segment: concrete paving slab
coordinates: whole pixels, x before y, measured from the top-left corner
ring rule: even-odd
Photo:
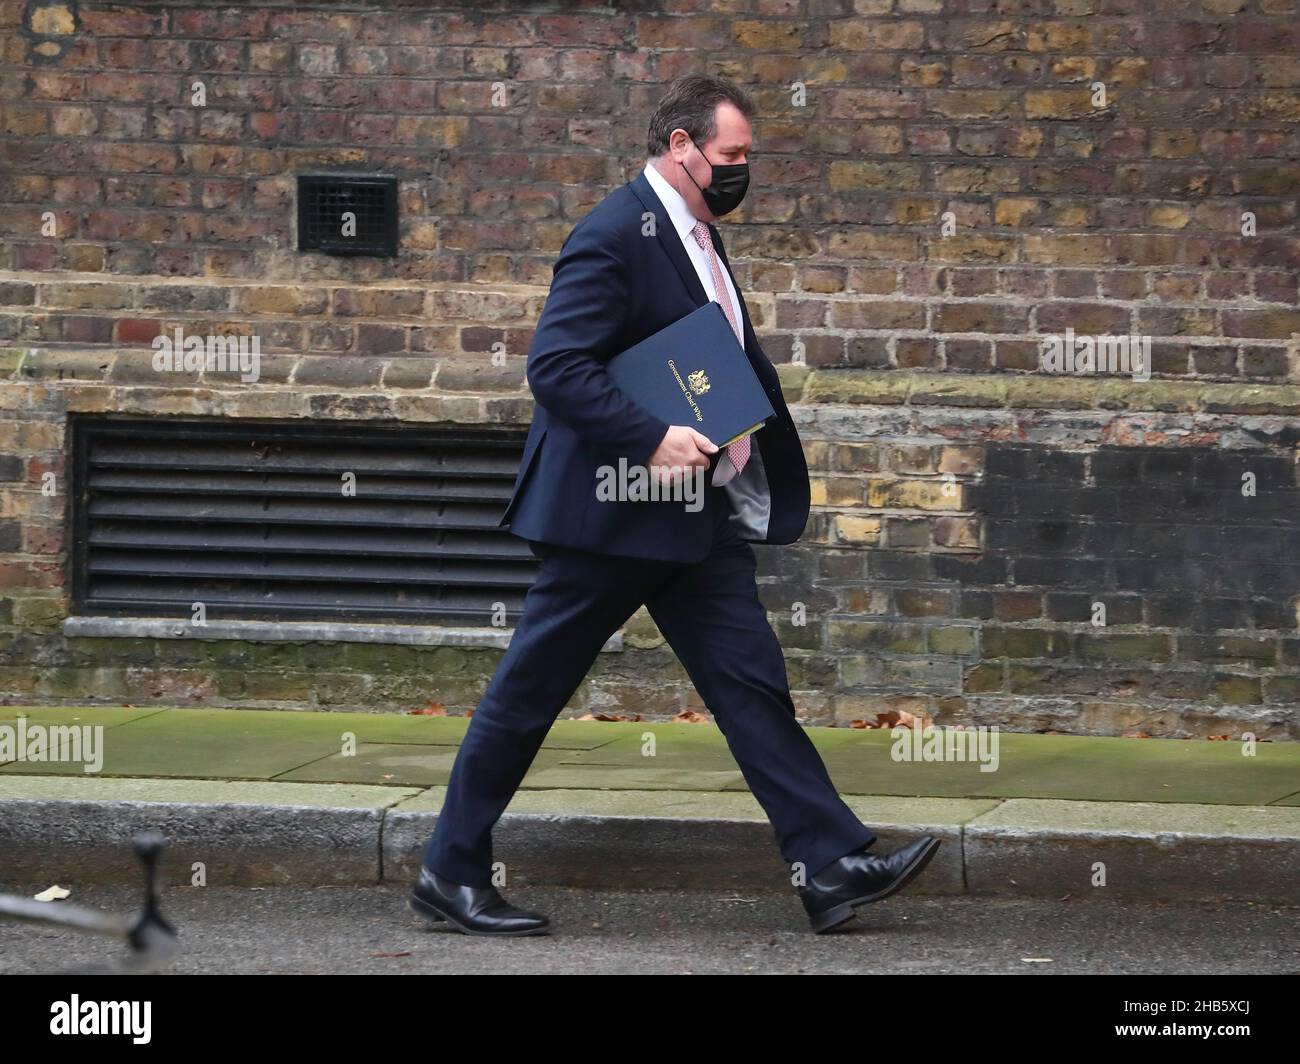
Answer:
[[[667,767],[575,764],[566,761],[543,770],[529,777],[527,784],[530,788],[608,790],[698,790],[747,789],[744,779],[738,768],[717,771]]]
[[[559,764],[558,768],[573,768],[592,775],[593,779],[610,774],[606,770],[634,773],[645,778],[648,771],[658,774],[688,774],[687,778],[710,779],[743,786],[744,781],[737,764],[727,748],[714,743],[683,743],[679,741],[657,742],[652,748],[638,738],[633,740],[621,740],[587,752],[569,751]],[[642,754],[647,749],[654,749],[653,756]]]
[[[101,774],[128,777],[155,775],[197,778],[270,779],[339,751],[347,735],[355,736],[355,742],[397,742],[421,747],[430,746],[456,751],[468,719],[415,715],[179,708],[153,712],[128,721],[105,738],[105,762]],[[38,762],[9,762],[0,773],[82,772],[81,765],[61,766]],[[32,713],[31,720],[55,720],[57,712]]]
[[[892,755],[899,742],[885,730],[858,730],[850,733],[850,739],[828,747],[822,747],[823,729],[817,729],[814,741],[822,749],[823,759],[834,782],[842,794],[866,794],[925,795],[956,798],[970,796],[997,774],[981,772],[979,763],[973,760],[952,761],[898,760]],[[1025,743],[1023,747],[1031,757],[1048,757],[1047,747],[1041,744]],[[1005,755],[1007,746],[1000,737],[1000,752]]]
[[[26,718],[29,723],[38,723],[49,726],[62,725],[88,725],[112,728],[157,714],[168,712],[166,708],[150,707],[81,707],[0,706],[0,725],[15,725],[20,717]]]
[[[719,771],[735,770],[736,763],[722,733],[715,725],[699,723],[654,723],[641,725],[633,729],[622,729],[619,737],[588,751],[573,754],[566,763],[588,766],[624,766],[641,767],[652,766]]]
[[[977,761],[940,761],[894,760],[891,753],[894,744],[883,731],[867,732],[858,744],[843,744],[824,753],[824,761],[841,793],[921,794],[978,797],[1074,798],[1097,801],[1156,801],[1189,804],[1265,805],[1293,791],[1300,776],[1300,744],[1259,743],[1254,757],[1244,758],[1238,743],[1185,740],[1154,740],[999,733],[997,770],[985,773]]]
[[[405,744],[361,744],[353,757],[336,753],[276,777],[276,781],[325,782],[351,782],[381,785],[426,787],[447,784],[459,749]],[[569,751],[542,749],[535,758],[529,773],[537,773],[559,762]],[[526,774],[523,786],[527,786],[530,777]]]
[[[567,718],[556,720],[543,743],[543,749],[550,748],[581,750],[596,749],[609,743],[634,735],[638,735],[648,727],[663,728],[662,724],[649,724],[643,722],[602,721]]]
[[[1047,758],[1026,756],[1004,743],[1000,771],[990,774],[974,793],[1007,797],[1126,802],[1142,801],[1222,805],[1265,805],[1293,791],[1300,780],[1300,744],[1258,743],[1253,757],[1243,757],[1241,743],[1198,740],[1152,740],[1071,736]]]
[[[292,721],[290,712],[172,710],[127,723],[104,734],[102,776],[200,778],[266,780],[337,751],[340,745],[338,725],[323,727],[319,720]],[[56,772],[82,774],[82,765],[15,760],[0,768],[0,775]]]
[[[7,713],[23,713],[33,720],[62,721],[69,713],[84,718],[90,713],[95,719],[90,724],[109,720],[125,723],[161,714],[178,714],[176,721],[183,724],[228,722],[241,724],[268,722],[272,726],[282,724],[299,732],[336,738],[349,731],[357,735],[358,741],[458,745],[468,725],[468,717],[416,714],[265,710],[198,707],[0,707],[0,724]]]
[[[80,717],[91,715],[102,716],[105,720],[125,721],[168,711],[172,707],[120,705],[51,706],[47,705],[2,705],[0,709],[0,719],[8,719],[18,715],[39,716],[52,720],[64,720],[71,716]]]

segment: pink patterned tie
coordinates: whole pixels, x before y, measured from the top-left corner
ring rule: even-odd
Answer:
[[[698,220],[691,233],[707,254],[718,300],[742,347],[744,347],[743,332],[736,319],[716,255],[708,228],[704,222]],[[750,437],[747,435],[732,443],[726,448],[726,453],[739,477],[751,454]]]

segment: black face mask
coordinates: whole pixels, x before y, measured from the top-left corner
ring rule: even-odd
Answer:
[[[700,187],[683,163],[679,163],[699,190],[707,207],[715,217],[720,217],[735,209],[744,198],[749,182],[749,168],[747,163],[728,165],[717,165],[710,162],[711,170],[711,184],[704,188]]]

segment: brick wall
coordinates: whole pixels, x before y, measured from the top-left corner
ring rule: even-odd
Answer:
[[[765,593],[806,719],[842,723],[898,708],[1015,729],[1300,737],[1299,536],[1295,463],[1299,396],[1300,0],[1023,0],[859,0],[837,4],[639,4],[633,9],[447,3],[0,3],[0,698],[400,708],[436,698],[455,710],[472,706],[498,651],[66,638],[67,495],[41,493],[45,472],[63,484],[69,412],[526,424],[523,360],[559,243],[594,202],[641,167],[645,120],[664,83],[682,71],[713,69],[741,82],[759,102],[751,192],[720,228],[767,354],[781,367],[814,473],[814,516],[799,546],[761,552]],[[397,174],[402,219],[399,258],[340,258],[295,251],[294,173],[341,167]],[[573,708],[662,716],[699,703],[651,625],[638,619],[621,654],[606,654]],[[148,342],[181,326],[188,333],[255,333],[263,346],[262,380],[158,379]],[[1149,337],[1152,379],[1041,373],[1040,341],[1065,331]]]

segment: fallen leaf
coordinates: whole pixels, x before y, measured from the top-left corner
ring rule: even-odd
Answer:
[[[423,707],[408,711],[408,715],[424,715],[445,716],[446,714],[443,704],[435,701],[429,701]]]
[[[613,722],[639,722],[643,719],[641,715],[637,714],[633,716],[620,715],[598,714],[589,713],[574,719],[581,720],[591,720]]]
[[[889,711],[876,714],[875,722],[859,719],[848,722],[850,728],[869,729],[903,727],[918,730],[926,730],[933,726],[933,718],[928,716],[919,717],[906,711]]]
[[[672,718],[672,722],[683,723],[708,723],[708,718],[703,714],[694,710],[687,709],[680,712]]]

